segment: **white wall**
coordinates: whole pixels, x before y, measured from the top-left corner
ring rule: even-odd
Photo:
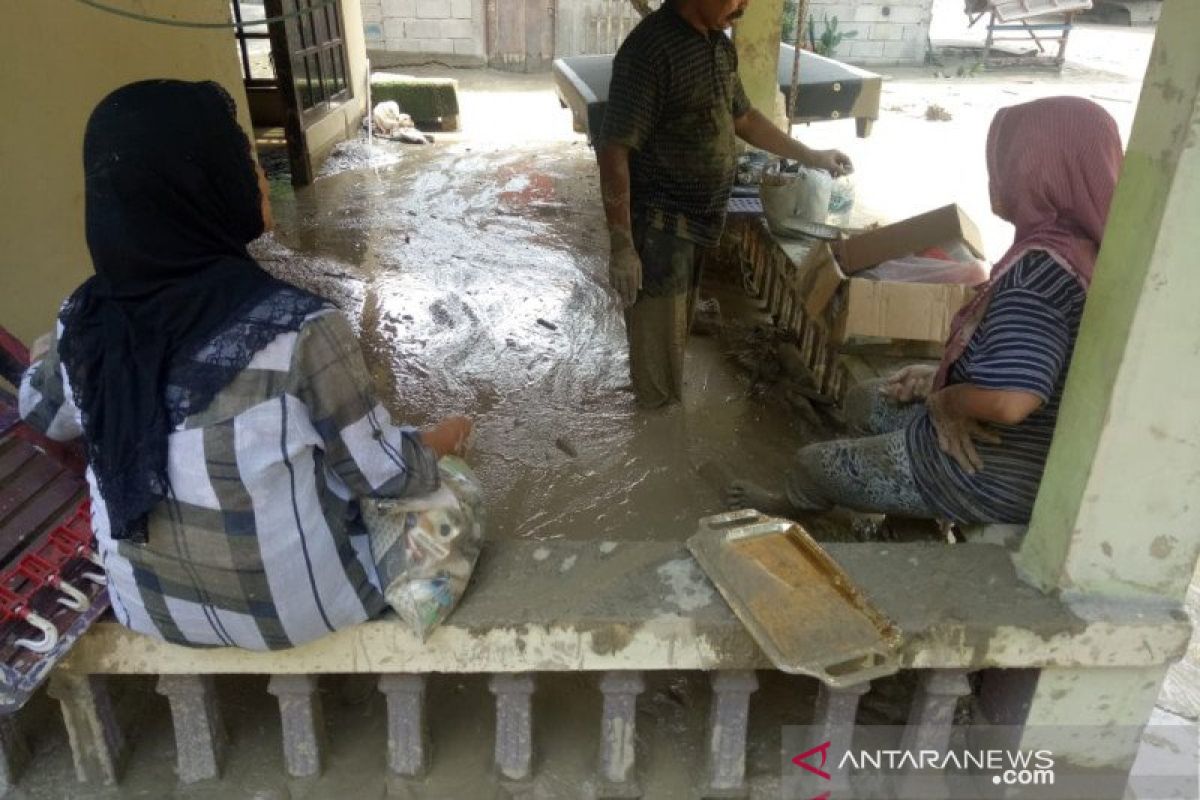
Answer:
[[[442,60],[455,63],[482,64],[486,59],[486,41],[484,0],[362,0],[366,46],[373,51],[383,51],[401,56],[400,60]]]
[[[934,0],[809,0],[809,16],[814,22],[815,35],[819,38],[824,29],[823,22],[826,17],[838,17],[839,30],[856,32],[856,37],[844,39],[833,54],[834,58],[851,63],[867,65],[920,63],[924,60]]]
[[[483,0],[361,0],[367,48],[397,56],[395,63],[440,60],[454,65],[486,63],[486,18]],[[920,63],[924,60],[934,0],[810,0],[809,8],[819,37],[825,17],[838,17],[841,29],[858,32],[854,38],[844,40],[834,55],[840,60],[866,65]],[[641,18],[626,0],[557,0],[555,58],[585,53],[612,53],[626,32]]]

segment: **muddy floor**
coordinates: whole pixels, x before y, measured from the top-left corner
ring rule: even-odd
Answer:
[[[360,325],[362,342],[381,394],[395,419],[420,426],[452,412],[474,417],[477,433],[470,459],[488,491],[490,534],[498,538],[579,539],[686,538],[699,516],[721,510],[718,487],[700,477],[700,467],[710,462],[763,481],[778,481],[793,447],[811,435],[784,409],[751,396],[749,382],[726,354],[721,337],[695,338],[687,366],[684,406],[654,413],[638,412],[629,389],[622,314],[606,279],[607,241],[592,150],[579,140],[531,144],[446,142],[419,149],[381,142],[372,152],[360,144],[342,149],[339,158],[347,168],[298,193],[281,192],[275,203],[278,228],[273,241],[260,243],[262,261],[277,273],[331,294]]]

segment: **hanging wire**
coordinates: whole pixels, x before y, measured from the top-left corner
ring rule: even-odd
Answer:
[[[806,28],[806,18],[809,4],[808,0],[799,0],[797,4],[795,23],[794,57],[791,83],[788,101],[787,123],[790,129],[795,117],[799,92],[799,87],[801,52],[804,39],[804,32]]]
[[[197,29],[240,29],[268,25],[307,15],[313,12],[335,4],[337,0],[317,0],[309,7],[274,17],[240,22],[204,22],[157,17],[119,8],[94,0],[75,0],[81,4],[111,14],[146,23],[174,27]]]

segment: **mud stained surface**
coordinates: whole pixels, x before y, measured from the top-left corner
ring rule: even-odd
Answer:
[[[398,422],[422,425],[452,412],[476,418],[476,442],[470,459],[488,489],[491,536],[545,539],[680,539],[692,533],[697,517],[721,510],[717,486],[699,476],[698,467],[713,460],[729,471],[776,485],[801,434],[785,410],[748,398],[747,384],[715,339],[694,337],[689,347],[685,405],[665,412],[639,412],[627,387],[627,355],[621,311],[607,285],[607,241],[592,150],[581,141],[519,146],[444,144],[404,150],[402,159],[375,158],[383,167],[360,166],[320,179],[313,186],[275,201],[278,228],[273,241],[259,242],[257,253],[270,270],[330,295],[360,324],[363,346],[383,400]]]

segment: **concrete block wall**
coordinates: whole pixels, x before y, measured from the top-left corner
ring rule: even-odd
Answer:
[[[368,49],[395,55],[395,62],[434,60],[457,64],[483,64],[486,60],[486,37],[484,0],[362,0],[365,36]]]
[[[925,56],[934,0],[810,0],[809,13],[815,24],[815,34],[819,38],[824,28],[823,23],[826,17],[838,19],[839,30],[856,32],[856,37],[844,39],[833,53],[833,57],[846,62],[865,65],[902,64],[922,63]]]

